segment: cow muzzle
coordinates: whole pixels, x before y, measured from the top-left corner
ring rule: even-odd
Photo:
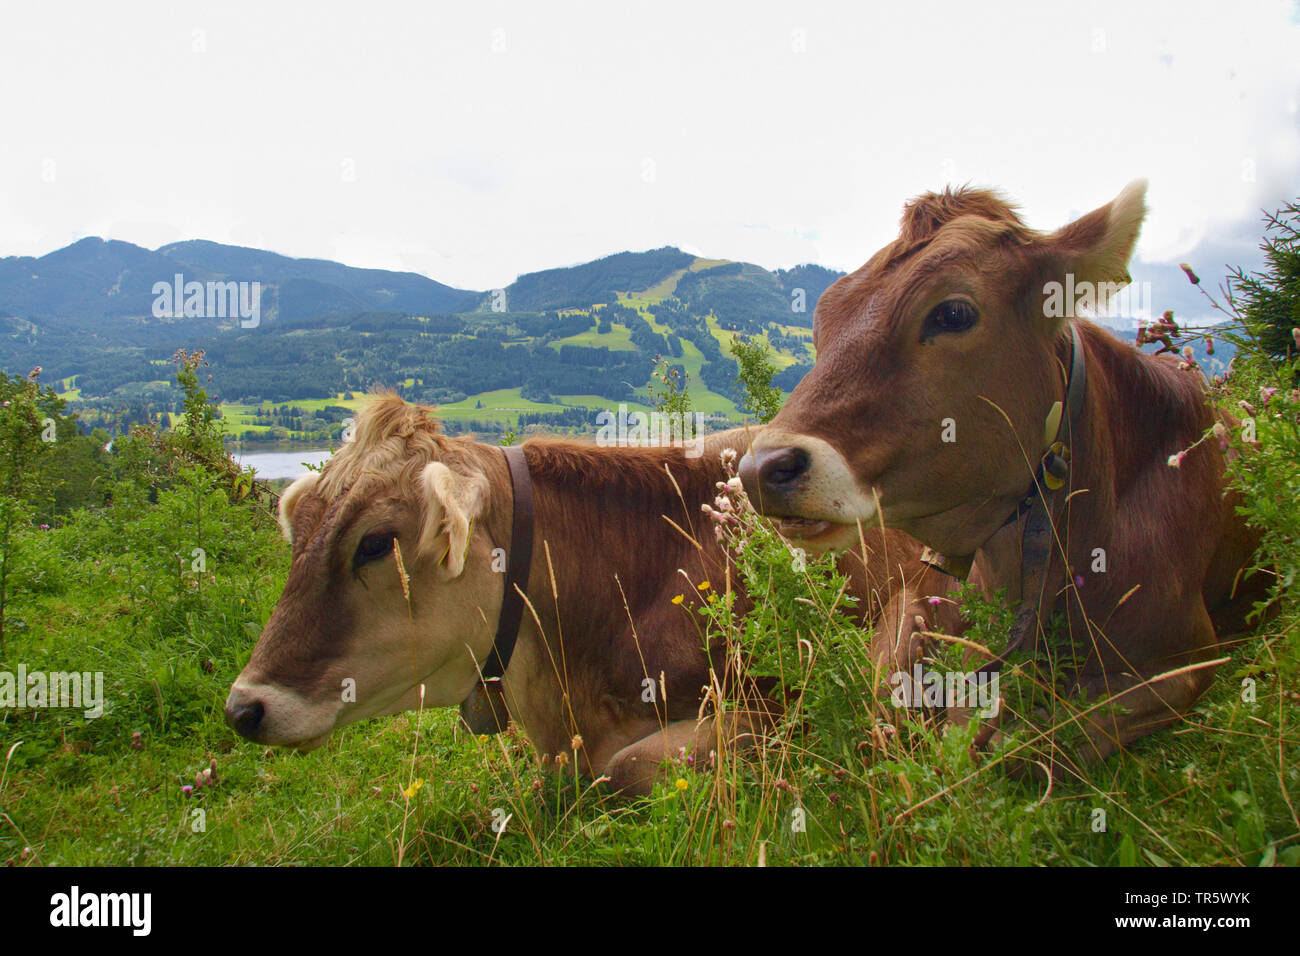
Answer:
[[[851,473],[842,455],[826,442],[812,437],[778,432],[769,426],[740,461],[738,471],[747,495],[757,511],[772,518],[781,535],[817,546],[839,547],[830,540],[843,538],[845,528],[873,519],[876,513],[874,497],[863,493]]]
[[[240,736],[259,743],[310,750],[320,746],[327,740],[335,724],[337,708],[314,705],[287,689],[271,685],[249,684],[236,681],[229,693],[224,710],[226,721]]]

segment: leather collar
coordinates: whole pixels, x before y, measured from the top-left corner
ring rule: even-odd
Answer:
[[[511,532],[502,603],[492,649],[480,666],[480,678],[460,708],[462,719],[471,731],[478,734],[494,734],[504,730],[510,720],[501,681],[509,665],[521,624],[531,566],[535,512],[532,483],[522,446],[510,446],[503,449],[511,481],[513,503]]]

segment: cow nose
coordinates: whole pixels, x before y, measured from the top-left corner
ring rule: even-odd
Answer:
[[[254,740],[265,716],[265,708],[261,700],[255,700],[238,702],[228,701],[225,710],[226,721],[240,736]]]
[[[759,504],[759,511],[766,510],[761,506],[765,500],[769,502],[779,501],[792,491],[801,477],[807,473],[810,463],[810,454],[797,446],[773,449],[752,450],[744,456],[739,467],[739,474],[750,500]]]

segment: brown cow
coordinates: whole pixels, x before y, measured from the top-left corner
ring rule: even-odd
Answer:
[[[945,555],[957,570],[973,561],[973,582],[1021,604],[1025,649],[1042,650],[1040,621],[1051,611],[1067,614],[1070,639],[1083,658],[1072,676],[1089,701],[1117,694],[1116,705],[1087,713],[1085,759],[1098,759],[1184,714],[1209,684],[1217,641],[1215,626],[1238,630],[1252,595],[1233,590],[1256,545],[1224,491],[1224,459],[1214,441],[1196,444],[1215,421],[1202,375],[1171,356],[1148,356],[1096,325],[1073,315],[1075,305],[1098,306],[1130,280],[1126,269],[1145,214],[1145,181],[1137,181],[1111,202],[1050,235],[1030,230],[998,194],[976,188],[925,194],[905,206],[900,237],[822,295],[815,316],[816,363],[740,465],[743,482],[760,512],[801,520],[808,543],[829,548],[853,539],[855,522],[880,523],[911,534]],[[1079,297],[1060,310],[1062,288],[1077,290]]]
[[[335,727],[366,717],[416,707],[424,684],[424,706],[457,706],[478,686],[479,668],[491,651],[502,606],[513,514],[512,486],[502,449],[442,434],[428,409],[388,396],[376,398],[359,415],[354,436],[321,471],[296,480],[281,499],[281,524],[293,543],[287,586],[226,703],[227,719],[240,734],[261,742],[309,749],[324,742]],[[706,437],[699,457],[688,457],[682,448],[604,448],[572,442],[534,439],[522,445],[531,481],[534,516],[529,602],[502,684],[509,711],[542,754],[575,763],[590,776],[608,775],[619,789],[646,792],[663,758],[684,748],[706,752],[722,733],[698,713],[710,669],[692,608],[703,580],[721,588],[727,559],[701,511],[726,475],[719,456],[725,448],[747,448],[743,429]],[[901,585],[937,591],[937,575],[917,562],[921,546],[902,535],[867,531],[871,555],[844,559],[863,613],[889,618],[880,631],[878,659],[887,663],[899,638],[914,639],[914,615],[931,613]],[[396,540],[409,578],[409,607],[396,564]],[[739,723],[724,732],[730,738],[746,731]]]

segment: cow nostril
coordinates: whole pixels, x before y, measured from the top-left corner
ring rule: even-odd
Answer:
[[[228,724],[242,736],[246,738],[254,738],[258,731],[265,716],[265,707],[259,699],[254,701],[233,706],[227,706],[225,713]]]
[[[790,486],[807,472],[810,464],[810,455],[805,449],[794,447],[789,447],[762,454],[759,459],[758,468],[760,482],[764,487],[780,492],[789,490]]]

